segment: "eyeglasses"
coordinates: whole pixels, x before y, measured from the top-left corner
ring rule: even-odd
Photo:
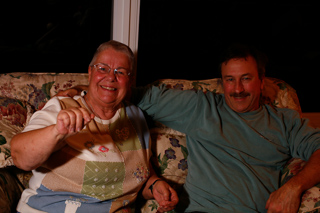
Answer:
[[[97,63],[99,64],[92,65],[92,67],[96,68],[99,73],[104,74],[109,74],[112,69],[109,65],[101,63]],[[113,69],[113,71],[114,75],[118,78],[127,77],[132,73],[128,72],[125,68],[118,67],[120,68],[117,68]]]

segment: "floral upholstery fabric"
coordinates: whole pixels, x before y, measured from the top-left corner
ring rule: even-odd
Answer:
[[[32,105],[36,110],[41,109],[50,97],[54,96],[58,91],[67,89],[79,84],[88,85],[88,75],[83,73],[18,73],[12,73],[0,74],[0,96],[12,98],[21,100],[26,101]]]
[[[301,109],[298,97],[295,90],[288,84],[282,80],[274,78],[270,78],[266,77],[265,80],[264,88],[262,92],[261,102],[267,104],[272,105],[279,108],[288,108],[296,110],[301,114]],[[165,79],[157,81],[153,83],[155,85],[166,84],[168,88],[178,89],[183,90],[201,90],[205,92],[210,91],[216,93],[223,93],[221,78],[216,78],[214,79],[201,80],[193,81],[189,80],[169,79]]]
[[[12,137],[16,134],[22,131],[27,121],[32,115],[33,111],[30,105],[28,105],[26,101],[22,101],[15,99],[4,97],[0,97],[0,155],[0,168],[13,165],[11,156],[10,143]]]
[[[83,73],[79,74],[75,73],[7,73],[0,75],[0,168],[3,170],[14,167],[11,159],[10,144],[11,138],[22,130],[35,110],[40,110],[48,100],[60,90],[64,90],[80,84],[83,85],[88,85],[88,75]],[[150,129],[152,140],[152,150],[153,154],[152,161],[159,176],[165,179],[179,192],[185,180],[188,170],[188,151],[186,148],[186,139],[184,134],[169,128],[157,122],[154,128]],[[265,78],[265,88],[262,95],[262,101],[276,107],[295,109],[301,113],[301,109],[297,95],[294,89],[283,81],[272,78]],[[154,85],[164,84],[169,88],[184,90],[203,90],[204,92],[211,91],[217,93],[222,93],[221,79],[215,79],[199,80],[195,81],[176,79],[165,79],[154,82]],[[315,186],[304,193],[301,205],[299,212],[318,212],[320,196],[319,187]],[[302,168],[305,162],[298,159],[292,159],[284,169],[283,176],[283,182],[291,177]],[[15,173],[19,181],[24,187],[28,187],[28,181],[32,173],[16,170]],[[148,200],[141,209],[142,212],[156,212],[158,205],[155,200]],[[9,196],[13,196],[11,189],[2,184],[0,190]],[[10,176],[6,176],[4,184]]]

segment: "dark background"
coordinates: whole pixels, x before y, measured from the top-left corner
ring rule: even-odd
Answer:
[[[0,49],[1,73],[11,72],[75,72],[86,73],[88,65],[96,48],[101,43],[110,39],[111,17],[111,0],[33,0],[31,1],[19,0],[12,1],[9,0],[0,2]]]
[[[238,41],[255,45],[259,49],[267,54],[269,60],[266,76],[283,79],[297,90],[303,112],[318,112],[317,100],[318,82],[317,76],[319,71],[318,65],[320,53],[319,30],[320,17],[316,3],[310,3],[306,1],[298,1],[287,3],[282,1],[216,0],[212,1],[206,0],[141,0],[137,76],[136,86],[144,85],[162,78],[175,78],[197,80],[220,77],[217,67],[217,58],[222,47],[228,43]],[[110,39],[112,0],[37,0],[29,1],[17,0],[15,1],[2,1],[0,8],[0,51],[1,73],[12,72],[87,72],[87,67],[97,46],[101,43]]]
[[[220,77],[220,73],[217,69],[217,58],[222,47],[232,42],[241,42],[253,45],[267,54],[269,61],[266,71],[266,76],[278,78],[284,80],[297,90],[303,112],[316,112],[320,110],[317,104],[318,79],[320,48],[320,34],[318,29],[320,22],[318,7],[313,3],[305,1],[295,1],[295,3],[280,3],[283,1],[212,1],[198,0],[196,1],[149,1],[141,1],[138,60],[137,85],[143,85],[161,78],[177,78],[197,80]]]

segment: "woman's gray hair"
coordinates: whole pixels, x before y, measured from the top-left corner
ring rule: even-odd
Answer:
[[[135,60],[134,55],[130,47],[120,42],[114,40],[110,40],[110,41],[102,43],[97,49],[95,53],[94,54],[93,58],[90,63],[89,66],[93,66],[96,60],[98,54],[107,49],[111,48],[115,50],[126,54],[128,57],[130,65],[130,68],[131,76],[133,76],[134,68],[135,64]]]

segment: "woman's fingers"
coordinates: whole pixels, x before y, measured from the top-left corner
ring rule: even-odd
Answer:
[[[92,120],[94,116],[93,116],[89,113],[87,109],[83,108],[67,108],[69,109],[61,110],[59,113],[57,119],[57,128],[59,133],[62,134],[71,134],[82,130],[86,124]]]

